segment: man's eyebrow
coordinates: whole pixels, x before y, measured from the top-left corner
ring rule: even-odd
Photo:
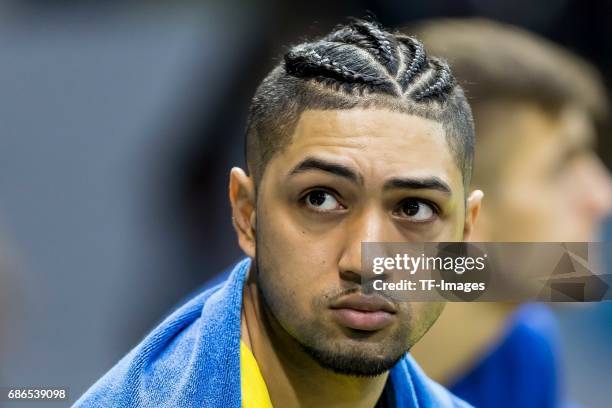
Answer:
[[[430,189],[437,190],[448,195],[452,194],[452,190],[448,184],[439,178],[434,176],[435,177],[417,178],[395,178],[386,182],[383,188],[386,190],[395,188],[406,189]]]
[[[350,168],[344,165],[327,161],[319,158],[309,157],[300,162],[300,163],[293,168],[289,174],[291,176],[310,170],[317,170],[326,172],[345,178],[357,183],[362,183],[362,177]]]

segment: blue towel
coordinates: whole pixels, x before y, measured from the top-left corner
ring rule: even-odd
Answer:
[[[240,358],[240,324],[243,285],[250,265],[250,259],[245,259],[237,264],[225,281],[199,294],[171,314],[113,368],[90,388],[73,406],[81,407],[241,407]],[[417,408],[450,407],[470,407],[428,378],[410,356],[406,355],[391,371],[385,390],[385,397],[392,406]]]
[[[559,352],[559,333],[555,318],[549,308],[542,304],[524,304],[516,311],[510,320],[506,330],[498,343],[468,372],[450,388],[452,392],[477,407],[513,408],[517,407],[558,408],[572,405],[569,401],[565,401],[562,393],[560,365],[558,360]]]

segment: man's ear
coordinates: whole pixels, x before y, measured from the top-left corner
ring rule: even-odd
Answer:
[[[479,214],[484,193],[480,190],[473,190],[470,194],[466,202],[466,214],[465,218],[464,225],[463,237],[464,241],[471,241],[474,237],[474,230],[475,224]]]
[[[232,209],[232,221],[237,234],[239,245],[248,257],[254,258],[256,249],[255,228],[256,215],[255,196],[255,188],[253,179],[245,174],[243,169],[237,167],[231,168],[229,187],[229,197]]]

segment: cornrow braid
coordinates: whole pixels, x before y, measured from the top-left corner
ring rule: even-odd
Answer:
[[[323,82],[327,79],[333,79],[342,84],[349,83],[360,84],[368,88],[376,88],[384,93],[395,94],[395,88],[388,78],[368,72],[360,72],[334,60],[332,55],[321,55],[320,52],[324,52],[334,50],[334,48],[328,48],[321,51],[314,49],[303,49],[293,50],[287,53],[284,58],[286,72],[292,75],[303,78],[313,78]]]
[[[371,22],[360,20],[352,22],[352,27],[359,33],[367,37],[372,39],[374,46],[370,48],[390,74],[390,75],[395,76],[398,69],[398,59],[393,50],[397,50],[397,43],[393,38],[393,37],[384,32],[378,24]]]
[[[420,101],[427,98],[440,97],[450,90],[455,84],[454,78],[447,63],[437,58],[430,58],[430,62],[435,70],[435,73],[431,80],[415,91],[413,96],[415,100]]]
[[[416,76],[422,72],[423,68],[425,68],[427,64],[427,56],[422,43],[411,37],[402,35],[398,35],[397,38],[405,47],[407,52],[405,54],[406,61],[410,61],[407,65],[404,73],[399,81],[402,91],[405,92]]]
[[[324,38],[326,41],[344,44],[352,44],[362,49],[372,55],[391,76],[395,76],[399,65],[397,56],[394,53],[394,49],[397,49],[397,45],[390,40],[379,35],[375,36],[370,32],[368,28],[357,25],[357,22],[352,25],[341,28]]]
[[[461,88],[455,83],[448,65],[444,62],[428,56],[422,44],[416,39],[406,35],[388,32],[375,22],[352,20],[347,24],[336,27],[331,33],[318,40],[303,43],[290,48],[282,62],[271,71],[258,88],[250,106],[245,149],[249,168],[252,172],[257,185],[270,158],[288,144],[302,113],[308,110],[385,109],[415,115],[439,122],[444,128],[449,146],[464,177],[464,185],[468,185],[472,167],[474,132],[470,108]]]

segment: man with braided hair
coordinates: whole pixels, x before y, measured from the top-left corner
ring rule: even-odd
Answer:
[[[373,22],[356,20],[335,30],[324,38],[294,46],[262,82],[252,100],[245,144],[248,173],[238,167],[230,170],[229,195],[238,242],[248,258],[237,264],[224,282],[201,293],[170,315],[77,402],[77,406],[186,406],[373,407],[461,407],[468,406],[425,376],[407,352],[429,329],[443,309],[444,304],[397,302],[385,296],[362,291],[361,242],[461,241],[471,235],[483,192],[467,193],[472,165],[474,132],[469,105],[445,62],[427,55],[421,43],[408,36],[390,33]]]

